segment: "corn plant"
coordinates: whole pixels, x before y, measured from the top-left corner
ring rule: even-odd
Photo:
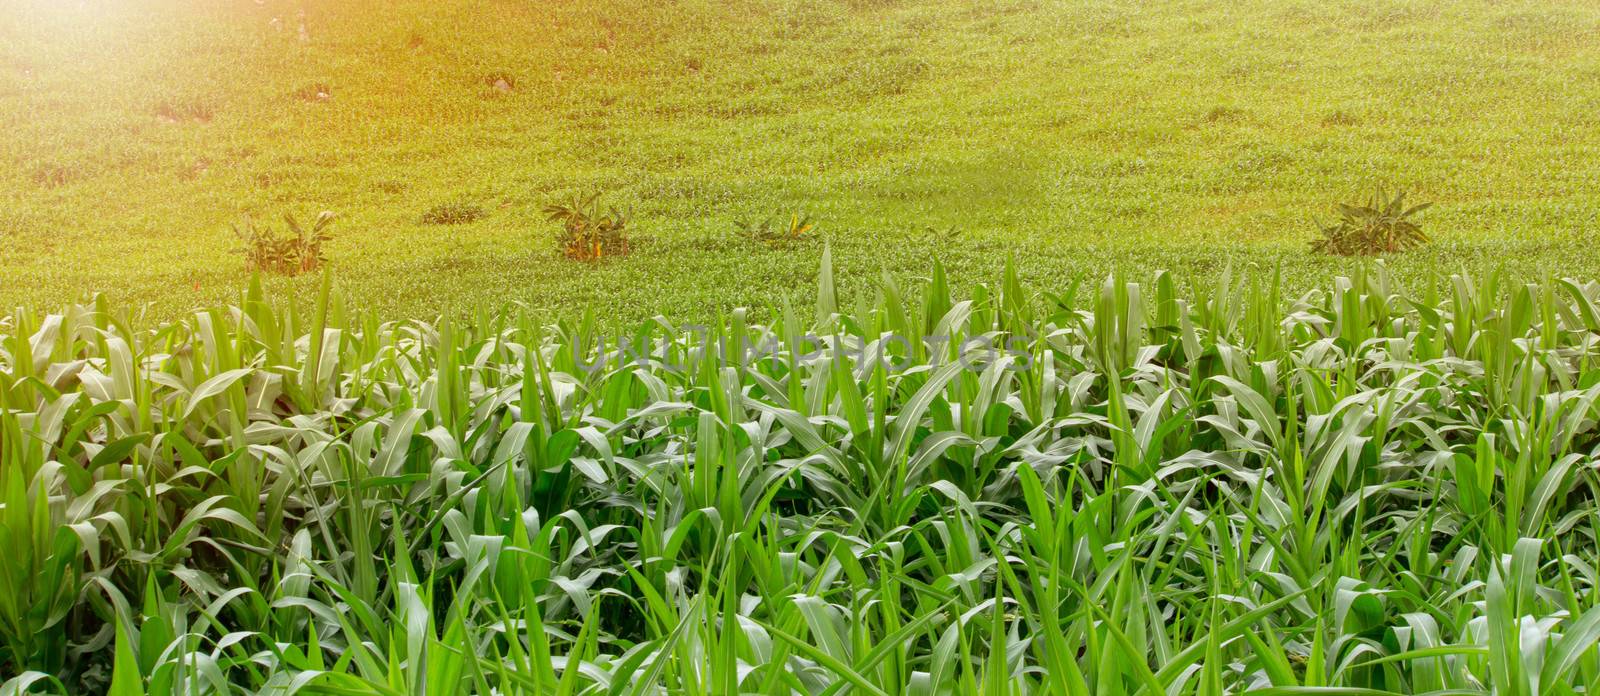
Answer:
[[[274,303],[255,282],[237,302],[156,326],[103,299],[46,313],[18,309],[0,324],[0,690],[10,693],[1222,694],[1595,693],[1600,687],[1600,502],[1600,283],[1457,276],[1408,290],[1375,265],[1302,296],[1285,296],[1274,278],[1223,274],[1214,286],[1184,290],[1175,277],[1090,279],[1050,294],[1030,292],[1014,271],[964,297],[951,294],[941,268],[913,289],[885,280],[844,312],[825,252],[814,312],[776,306],[762,322],[741,311],[706,329],[658,319],[635,326],[482,312],[427,321],[384,319],[347,308],[325,278],[317,302],[302,312]]]
[[[255,224],[251,218],[245,217],[241,223],[232,228],[244,246],[236,251],[243,254],[247,270],[277,275],[293,276],[318,270],[326,261],[323,246],[332,239],[327,229],[335,217],[330,210],[319,214],[309,229],[302,227],[292,215],[286,213],[283,217],[287,231],[282,234]]]
[[[436,205],[430,208],[421,215],[419,220],[422,224],[435,225],[456,225],[473,223],[483,218],[486,214],[482,207],[474,204],[462,202],[451,202]]]
[[[575,196],[570,202],[547,205],[544,209],[548,219],[562,224],[557,237],[557,244],[563,255],[570,259],[593,262],[608,256],[626,255],[630,250],[627,215],[612,207],[602,212],[599,202],[600,194],[596,193],[587,197]]]
[[[1355,255],[1372,255],[1400,252],[1427,243],[1428,237],[1412,219],[1415,214],[1431,206],[1430,202],[1407,207],[1404,201],[1405,191],[1397,191],[1391,199],[1380,190],[1364,205],[1339,204],[1339,220],[1331,225],[1319,225],[1321,236],[1312,242],[1313,249],[1323,253],[1348,256]]]
[[[788,224],[778,227],[773,227],[773,218],[767,218],[759,223],[735,222],[735,231],[741,237],[747,240],[775,247],[805,239],[815,231],[815,225],[808,216],[798,212],[791,214]]]

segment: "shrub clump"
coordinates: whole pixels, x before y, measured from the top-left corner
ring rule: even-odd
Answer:
[[[332,99],[332,87],[326,83],[319,82],[303,86],[294,92],[294,97],[301,101],[314,103],[327,101]]]
[[[774,247],[808,238],[817,228],[807,215],[798,212],[792,214],[787,224],[774,226],[771,216],[757,224],[740,221],[735,223],[736,233],[744,239]]]
[[[486,214],[480,206],[466,203],[445,203],[436,205],[423,213],[420,219],[422,223],[433,225],[455,225],[472,223],[482,218]]]
[[[600,194],[596,193],[585,198],[575,195],[571,202],[551,204],[543,208],[549,220],[561,223],[562,227],[557,237],[558,248],[569,259],[592,262],[607,256],[626,255],[630,250],[627,215],[611,206],[602,214],[599,202]]]
[[[280,234],[263,226],[258,226],[247,215],[241,224],[233,226],[234,232],[245,245],[238,251],[244,255],[246,266],[250,271],[289,276],[293,276],[319,269],[327,261],[322,250],[331,237],[327,230],[335,216],[332,211],[322,211],[308,229],[299,224],[292,215],[285,214],[283,218],[287,228],[287,234]]]
[[[55,188],[68,184],[76,178],[77,172],[75,168],[55,163],[46,163],[35,169],[32,176],[33,181],[42,188]]]
[[[1391,199],[1380,190],[1364,205],[1339,204],[1339,220],[1331,225],[1318,225],[1322,236],[1312,242],[1313,250],[1323,253],[1346,256],[1379,254],[1401,252],[1428,242],[1429,238],[1410,217],[1429,207],[1431,202],[1406,207],[1404,191],[1398,192]]]
[[[517,84],[515,77],[508,73],[504,72],[495,72],[486,76],[483,81],[486,87],[496,92],[503,93],[509,93],[515,91]]]
[[[215,115],[215,110],[210,104],[200,100],[178,101],[164,100],[156,105],[154,111],[157,118],[165,123],[177,123],[187,121],[194,121],[204,123],[209,123]]]

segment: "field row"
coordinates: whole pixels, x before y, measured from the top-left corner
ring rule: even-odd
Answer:
[[[1486,275],[1408,292],[1377,265],[1300,296],[1286,296],[1274,277],[1221,275],[1209,291],[1180,291],[1172,276],[1084,283],[1054,294],[1031,291],[1012,273],[962,299],[949,290],[941,267],[915,289],[884,281],[852,310],[841,308],[826,253],[813,307],[780,307],[760,326],[738,311],[708,329],[657,319],[615,333],[590,321],[544,324],[518,313],[389,322],[345,307],[325,281],[316,304],[298,311],[272,303],[255,283],[240,302],[151,327],[103,300],[47,315],[16,313],[0,324],[0,660],[6,692],[212,693],[1137,694],[1473,692],[1567,694],[1600,690],[1598,555],[1600,284],[1557,281],[1517,286]]]

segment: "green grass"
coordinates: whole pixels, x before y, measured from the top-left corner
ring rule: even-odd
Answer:
[[[398,318],[510,302],[628,319],[664,314],[683,319],[770,301],[809,286],[820,242],[774,250],[739,240],[733,222],[808,211],[831,241],[843,279],[922,274],[936,245],[958,286],[996,276],[1006,253],[1015,253],[1021,277],[1058,290],[1066,271],[1170,268],[1201,280],[1228,264],[1283,268],[1288,285],[1309,290],[1349,267],[1308,253],[1317,218],[1385,183],[1438,203],[1420,219],[1436,244],[1390,261],[1400,278],[1440,269],[1505,267],[1517,278],[1545,271],[1600,278],[1600,264],[1583,244],[1600,218],[1600,96],[1600,8],[1590,2],[1268,0],[1262,3],[829,0],[617,2],[307,3],[305,43],[293,2],[19,1],[0,8],[0,192],[0,306],[56,306],[102,290],[121,304],[153,303],[162,317],[236,296],[243,278],[228,225],[246,214],[262,219],[339,212],[330,260],[353,303]],[[592,267],[557,260],[543,205],[596,189],[635,213],[636,253]],[[478,205],[486,215],[465,225],[426,225],[426,212],[440,205]],[[276,283],[273,291],[310,298],[315,280]],[[931,242],[925,228],[963,230],[956,243]]]
[[[860,310],[839,312],[833,269],[824,263],[814,301],[762,327],[737,313],[707,335],[652,321],[629,333],[644,356],[590,371],[603,331],[590,323],[539,324],[524,313],[396,323],[345,308],[327,288],[304,314],[278,308],[255,286],[236,308],[219,307],[151,326],[103,299],[53,315],[12,314],[0,322],[0,665],[10,688],[91,693],[584,694],[1187,694],[1594,693],[1600,686],[1600,404],[1600,284],[1451,277],[1444,292],[1407,290],[1378,266],[1300,296],[1285,296],[1274,276],[1247,275],[1189,296],[1165,273],[1138,283],[1115,277],[1050,294],[1024,287],[1014,272],[962,299],[936,267],[928,285],[881,284]],[[716,359],[727,346],[798,342],[808,332],[820,343],[752,362]],[[959,347],[979,335],[1017,351],[997,360]],[[886,337],[950,337],[920,350]]]

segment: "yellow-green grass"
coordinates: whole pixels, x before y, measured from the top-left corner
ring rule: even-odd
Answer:
[[[337,283],[355,304],[397,317],[510,300],[559,311],[590,307],[602,316],[699,315],[810,288],[820,241],[772,250],[736,239],[734,221],[806,210],[830,239],[841,279],[913,274],[941,255],[958,283],[994,277],[1007,254],[1041,288],[1082,270],[1174,268],[1195,279],[1227,264],[1281,266],[1291,287],[1317,285],[1344,263],[1307,252],[1314,218],[1384,182],[1438,203],[1421,217],[1435,244],[1389,260],[1400,275],[1505,264],[1513,273],[1600,276],[1592,247],[1600,199],[1600,5],[1588,2],[1266,0],[1254,3],[841,0],[598,2],[114,2],[10,2],[0,9],[0,306],[60,304],[96,290],[167,313],[236,296],[244,272],[228,225],[240,218],[339,212],[330,259]],[[592,189],[634,212],[635,254],[589,266],[557,259],[541,206]],[[423,212],[452,201],[480,205],[488,215],[468,225],[424,225]],[[300,278],[277,290],[308,292],[316,281]],[[925,230],[961,229],[953,242]],[[491,85],[502,74],[515,86],[507,93]]]

